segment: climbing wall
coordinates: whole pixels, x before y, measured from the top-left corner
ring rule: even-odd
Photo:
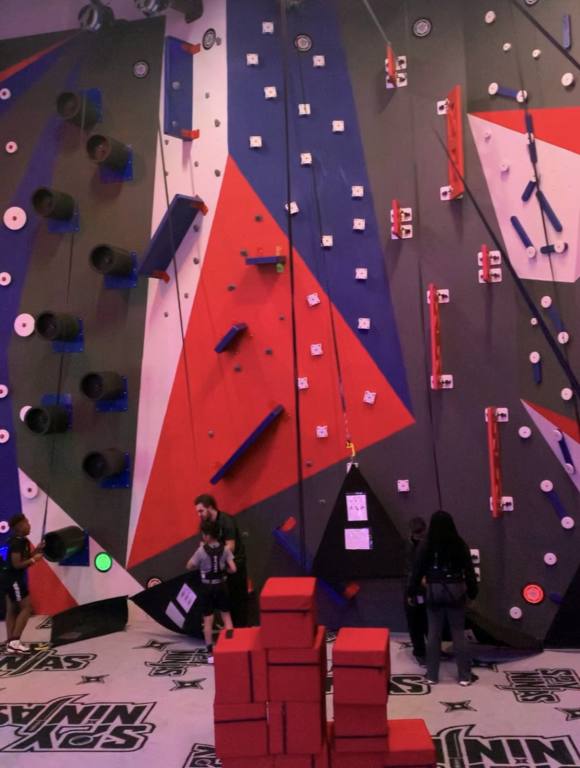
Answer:
[[[378,545],[386,531],[399,550],[410,518],[448,508],[478,559],[482,585],[477,610],[501,629],[545,638],[579,570],[576,538],[580,461],[578,414],[578,193],[578,65],[574,34],[580,18],[571,0],[463,2],[311,0],[296,2],[213,0],[191,24],[174,9],[146,19],[129,0],[111,1],[115,22],[98,30],[78,30],[77,5],[67,2],[51,17],[36,2],[34,19],[9,0],[8,24],[0,48],[0,149],[2,153],[0,257],[0,377],[2,521],[20,508],[31,517],[34,534],[71,522],[88,531],[88,567],[42,563],[36,575],[38,607],[47,612],[88,599],[115,595],[179,573],[194,547],[199,524],[192,503],[196,494],[209,491],[240,522],[255,588],[271,574],[300,574],[315,563],[360,562],[342,550],[346,492],[369,495]],[[401,624],[400,584],[373,577],[401,573],[401,561],[394,554],[387,569],[349,567],[341,585],[336,573],[321,606],[325,622]],[[34,331],[34,317],[49,309],[82,319],[82,348],[62,352]],[[87,157],[86,141],[94,132],[114,138],[131,148],[132,173],[111,179]],[[127,381],[123,407],[103,412],[79,392],[80,380],[91,371],[117,371]],[[34,211],[30,196],[43,185],[71,194],[79,220],[60,233]],[[36,436],[22,423],[23,407],[46,404],[49,396],[65,399],[72,423],[64,434]],[[101,118],[90,132],[61,118],[55,100],[64,91],[99,92]],[[130,283],[112,284],[89,267],[89,253],[102,242],[135,254]],[[83,456],[111,447],[125,454],[122,476],[100,485],[82,472]],[[101,550],[112,556],[112,570],[96,573],[93,560]],[[345,479],[348,461],[361,473],[358,491]]]

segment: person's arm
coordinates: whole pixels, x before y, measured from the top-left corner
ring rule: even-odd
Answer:
[[[467,591],[467,595],[470,600],[475,600],[478,594],[479,587],[469,548],[465,543],[465,558],[464,567],[465,579]]]
[[[225,547],[224,551],[226,560],[226,568],[229,573],[233,574],[237,572],[237,567],[234,561],[234,556],[232,551]]]
[[[407,592],[408,600],[414,601],[418,593],[421,592],[421,586],[422,580],[425,575],[426,549],[424,545],[421,545],[417,553],[413,563]]]
[[[234,520],[222,513],[223,517],[222,524],[222,528],[224,539],[224,544],[225,548],[235,555],[236,537],[236,524]]]
[[[11,566],[16,570],[24,570],[35,564],[43,556],[39,553],[36,553],[29,558],[25,558],[23,548],[11,552]]]
[[[199,568],[199,566],[201,555],[201,549],[202,545],[200,543],[200,546],[193,555],[188,561],[186,565],[186,570],[189,571],[195,570]]]

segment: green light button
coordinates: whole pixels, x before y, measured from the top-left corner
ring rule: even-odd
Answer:
[[[96,555],[94,560],[94,564],[97,570],[101,572],[108,572],[112,568],[113,564],[113,559],[107,552],[101,552]]]

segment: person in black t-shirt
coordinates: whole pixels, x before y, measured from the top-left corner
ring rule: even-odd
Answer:
[[[28,583],[28,569],[36,563],[42,556],[43,545],[33,548],[27,537],[30,533],[31,528],[28,519],[22,514],[16,514],[9,521],[11,536],[9,540],[7,559],[0,581],[0,591],[6,595],[6,609],[7,647],[10,652],[24,653],[29,650],[28,646],[20,641],[21,635],[32,612]]]
[[[218,540],[233,553],[237,572],[228,574],[228,586],[231,603],[231,612],[234,626],[243,627],[247,625],[247,605],[248,601],[246,555],[242,538],[234,518],[226,513],[218,509],[217,503],[214,497],[208,494],[201,494],[195,498],[194,503],[196,510],[202,521],[208,520],[217,524],[219,531]]]

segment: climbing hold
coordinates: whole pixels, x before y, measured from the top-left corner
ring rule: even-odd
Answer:
[[[34,333],[35,327],[35,319],[31,314],[23,313],[16,317],[13,328],[18,336],[27,337]]]
[[[10,437],[10,433],[8,430],[4,429],[0,429],[0,444],[3,444],[9,441]]]
[[[567,50],[571,48],[571,18],[570,14],[564,14],[562,17],[562,47]]]
[[[12,94],[9,88],[4,87],[0,89],[0,100],[4,101],[10,99]]]
[[[569,72],[567,72],[562,76],[561,81],[562,86],[566,87],[566,88],[570,87],[574,84],[575,80],[573,73]]]
[[[262,34],[274,34],[274,22],[270,21],[266,21],[262,22]]]
[[[541,301],[540,301],[542,308],[547,309],[552,306],[552,299],[549,295],[545,295],[541,297]]]
[[[493,82],[489,84],[488,89],[488,94],[492,96],[497,94],[499,90],[499,85],[497,82]]]
[[[327,438],[328,436],[328,426],[326,425],[317,425],[316,428],[316,437],[321,439],[323,438]]]
[[[359,330],[370,330],[371,325],[371,321],[370,318],[366,317],[359,317],[357,326]]]
[[[534,327],[538,325],[538,320],[536,317],[532,317],[530,320],[530,324]]]
[[[353,221],[353,230],[358,231],[364,231],[366,226],[366,223],[364,218],[354,218]]]
[[[287,212],[289,210],[290,214],[293,215],[297,214],[300,210],[298,205],[295,201],[291,201],[289,205],[287,204],[286,203],[284,207]]]
[[[537,183],[535,179],[531,179],[527,184],[523,192],[521,197],[522,201],[527,202],[530,198],[535,188]]]
[[[149,74],[150,66],[148,62],[144,60],[139,60],[134,63],[132,68],[133,76],[139,79],[143,79]]]
[[[509,42],[505,42],[502,46],[502,50],[505,52],[509,52],[511,49],[512,48],[512,44]]]
[[[541,208],[548,218],[550,222],[554,228],[557,232],[561,232],[563,228],[561,223],[555,213],[548,201],[545,195],[539,188],[536,192],[536,196]]]
[[[299,103],[298,106],[298,112],[299,116],[309,116],[311,113],[311,105],[308,103]]]
[[[333,120],[332,123],[332,132],[335,133],[343,133],[345,129],[344,121],[342,120]]]
[[[26,415],[31,408],[32,406],[28,405],[24,405],[19,411],[19,417],[22,422],[26,421],[25,420]]]
[[[560,393],[561,397],[564,401],[569,401],[573,398],[574,394],[572,389],[567,387],[566,387],[562,389]]]
[[[5,287],[11,284],[12,278],[9,272],[0,272],[0,286]]]
[[[301,390],[308,389],[309,387],[309,382],[307,377],[298,377],[297,382],[298,389]]]
[[[516,101],[519,103],[524,103],[528,100],[528,95],[527,91],[522,89],[523,90],[518,90],[516,96]]]
[[[314,292],[306,296],[308,305],[312,307],[317,305],[321,303],[320,297],[318,293]]]
[[[541,55],[541,49],[537,49],[537,48],[532,50],[532,57],[537,60]]]
[[[397,482],[397,491],[400,493],[406,493],[410,492],[410,483],[408,479],[398,479]]]
[[[570,337],[568,332],[566,331],[560,331],[557,336],[557,339],[560,344],[567,344],[569,340]]]
[[[5,150],[7,154],[13,154],[17,152],[18,150],[18,144],[14,141],[10,141],[6,142],[5,146]]]
[[[249,141],[250,148],[260,148],[263,146],[262,137],[258,135],[254,135],[256,136],[250,136]]]
[[[523,245],[528,249],[533,249],[533,255],[534,257],[536,252],[532,242],[520,221],[517,216],[511,216],[510,221],[512,225],[519,237]],[[528,251],[528,255],[531,259],[531,251]]]
[[[365,390],[364,394],[363,395],[363,402],[367,404],[372,405],[375,403],[376,399],[376,392]]]
[[[256,53],[247,53],[246,56],[246,62],[247,66],[258,66],[259,64],[259,55]]]
[[[311,356],[321,356],[323,353],[323,348],[322,343],[314,343],[310,345],[310,350]]]
[[[518,620],[522,618],[523,613],[521,608],[517,606],[512,606],[510,609],[509,613],[511,618],[515,620]]]
[[[355,268],[355,279],[360,281],[364,281],[367,280],[368,276],[368,269],[364,267],[357,267],[359,268]]]
[[[529,605],[537,605],[544,601],[545,595],[544,589],[539,584],[533,583],[527,583],[522,589],[522,597]]]
[[[311,166],[312,164],[312,154],[310,153],[301,153],[300,156],[300,162],[302,166]]]
[[[325,56],[323,55],[314,55],[313,58],[313,67],[318,68],[326,67],[325,66]]]
[[[557,557],[554,553],[550,552],[546,552],[544,556],[544,561],[546,565],[551,566],[555,565],[557,562]]]
[[[356,185],[351,187],[351,197],[354,198],[362,198],[364,195],[364,186]]]
[[[310,51],[312,47],[313,43],[312,39],[309,35],[305,34],[300,34],[295,37],[294,41],[294,45],[297,50],[303,53]]]
[[[485,14],[484,19],[486,24],[491,24],[495,22],[496,18],[496,13],[492,10],[485,12]]]
[[[426,17],[416,19],[413,23],[412,28],[412,32],[415,37],[420,38],[425,38],[431,33],[432,29],[432,22]]]
[[[4,399],[9,394],[9,390],[7,385],[3,384],[0,384],[0,399]]]
[[[534,382],[539,385],[542,381],[542,366],[540,353],[536,351],[532,351],[529,356],[530,363],[532,364]]]
[[[26,225],[27,219],[26,212],[21,208],[17,206],[11,206],[4,212],[3,219],[4,225],[9,229],[13,231],[17,231],[21,229]]]
[[[274,86],[267,86],[265,87],[264,88],[264,95],[266,100],[278,98],[277,97],[277,88]]]
[[[500,172],[503,174],[509,172],[510,166],[508,162],[505,161],[500,164]]]
[[[31,499],[35,498],[38,494],[38,488],[37,484],[32,481],[28,479],[23,482],[20,489],[23,497],[27,499]]]
[[[521,426],[518,430],[518,435],[523,439],[528,439],[531,437],[532,431],[530,427],[525,425]]]
[[[322,235],[321,242],[322,247],[327,248],[331,248],[333,245],[333,237],[334,236],[326,234],[328,235]]]

